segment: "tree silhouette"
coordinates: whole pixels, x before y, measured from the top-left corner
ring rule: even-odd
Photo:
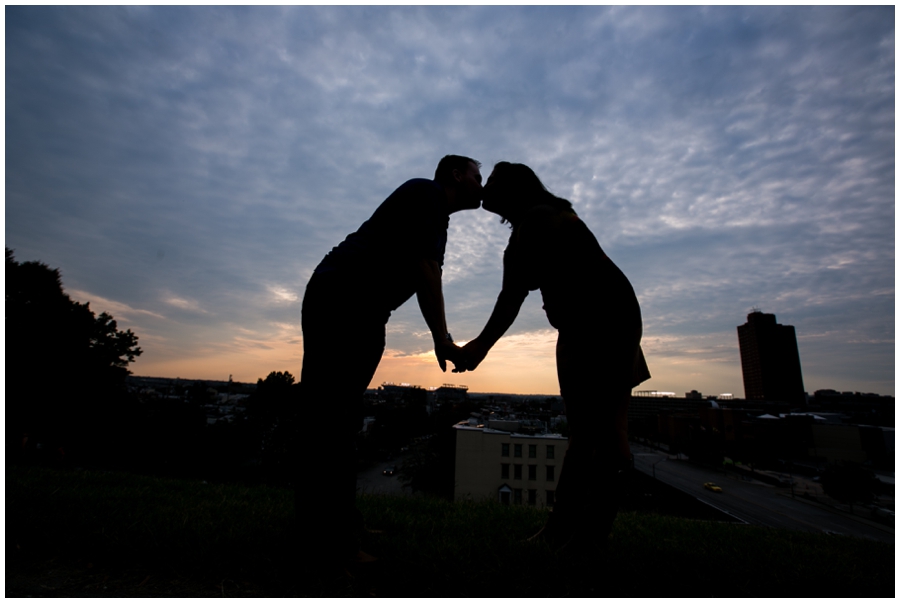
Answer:
[[[298,401],[301,395],[300,385],[294,383],[295,379],[289,371],[280,372],[273,371],[264,379],[258,379],[256,389],[246,403],[255,439],[259,442],[259,451],[264,471],[269,479],[275,481],[290,479],[291,457],[298,430]]]
[[[247,404],[250,415],[253,419],[266,423],[270,423],[287,418],[291,412],[295,410],[297,389],[294,383],[295,379],[291,373],[286,371],[282,372],[271,371],[265,380],[258,379],[256,389]]]
[[[7,247],[5,264],[6,342],[6,396],[7,444],[20,453],[25,433],[31,441],[60,450],[72,446],[82,451],[88,448],[102,448],[104,438],[108,443],[110,427],[126,420],[127,409],[121,403],[125,396],[125,379],[130,372],[127,367],[143,351],[137,346],[138,338],[131,330],[120,331],[114,318],[106,312],[96,316],[87,303],[74,302],[64,291],[59,271],[39,262],[16,262],[12,250]]]

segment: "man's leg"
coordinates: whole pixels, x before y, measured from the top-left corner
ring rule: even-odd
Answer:
[[[347,305],[348,295],[323,295],[313,287],[308,287],[303,309],[304,357],[301,379],[303,396],[301,413],[307,424],[299,429],[300,445],[296,460],[295,487],[297,518],[300,536],[307,542],[300,545],[312,563],[345,559],[358,551],[358,538],[363,529],[362,518],[355,505],[357,456],[355,446],[362,419],[362,397],[377,367],[384,349],[384,325],[360,320]]]

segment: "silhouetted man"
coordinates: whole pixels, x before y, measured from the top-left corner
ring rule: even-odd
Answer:
[[[391,313],[415,294],[423,316],[433,336],[435,353],[441,369],[445,371],[447,359],[460,365],[461,351],[450,339],[445,318],[441,279],[450,213],[480,207],[482,178],[477,160],[448,154],[438,163],[434,180],[412,179],[396,189],[361,227],[325,256],[307,285],[302,308],[304,354],[301,379],[304,415],[310,419],[308,428],[299,429],[301,443],[296,476],[296,505],[302,545],[307,561],[345,564],[366,557],[359,550],[359,537],[363,529],[362,518],[355,505],[356,469],[355,437],[361,429],[362,397],[378,366],[385,347],[385,326]]]

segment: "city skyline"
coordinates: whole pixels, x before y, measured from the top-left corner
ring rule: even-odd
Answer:
[[[737,327],[755,307],[795,327],[805,388],[894,394],[894,7],[71,7],[13,6],[6,8],[6,244],[20,261],[41,261],[61,271],[65,292],[137,333],[144,353],[130,368],[137,375],[254,382],[272,371],[290,371],[299,381],[302,356],[300,305],[307,280],[321,258],[363,222],[392,190],[410,178],[431,177],[440,157],[453,152],[480,159],[485,178],[498,160],[529,164],[552,192],[568,199],[633,284],[644,313],[644,349],[653,378],[638,389],[744,396]],[[475,391],[557,395],[554,332],[534,291],[511,329],[474,373],[441,373],[430,350],[430,336],[414,299],[396,311],[388,326],[387,351],[371,386],[387,381],[433,386],[455,382]],[[492,214],[479,210],[452,215],[443,277],[448,325],[458,343],[478,335],[500,288],[502,252],[510,231]]]

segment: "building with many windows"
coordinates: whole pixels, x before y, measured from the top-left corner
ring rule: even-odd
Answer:
[[[493,499],[503,504],[524,504],[541,507],[553,505],[555,491],[568,440],[558,434],[527,435],[494,429],[464,425],[456,425],[455,487],[454,500],[474,500]]]
[[[737,327],[739,339],[741,361],[746,400],[785,402],[798,405],[807,403],[803,383],[796,334],[793,326],[777,324],[775,314],[766,314],[757,310],[747,315],[747,323]]]

